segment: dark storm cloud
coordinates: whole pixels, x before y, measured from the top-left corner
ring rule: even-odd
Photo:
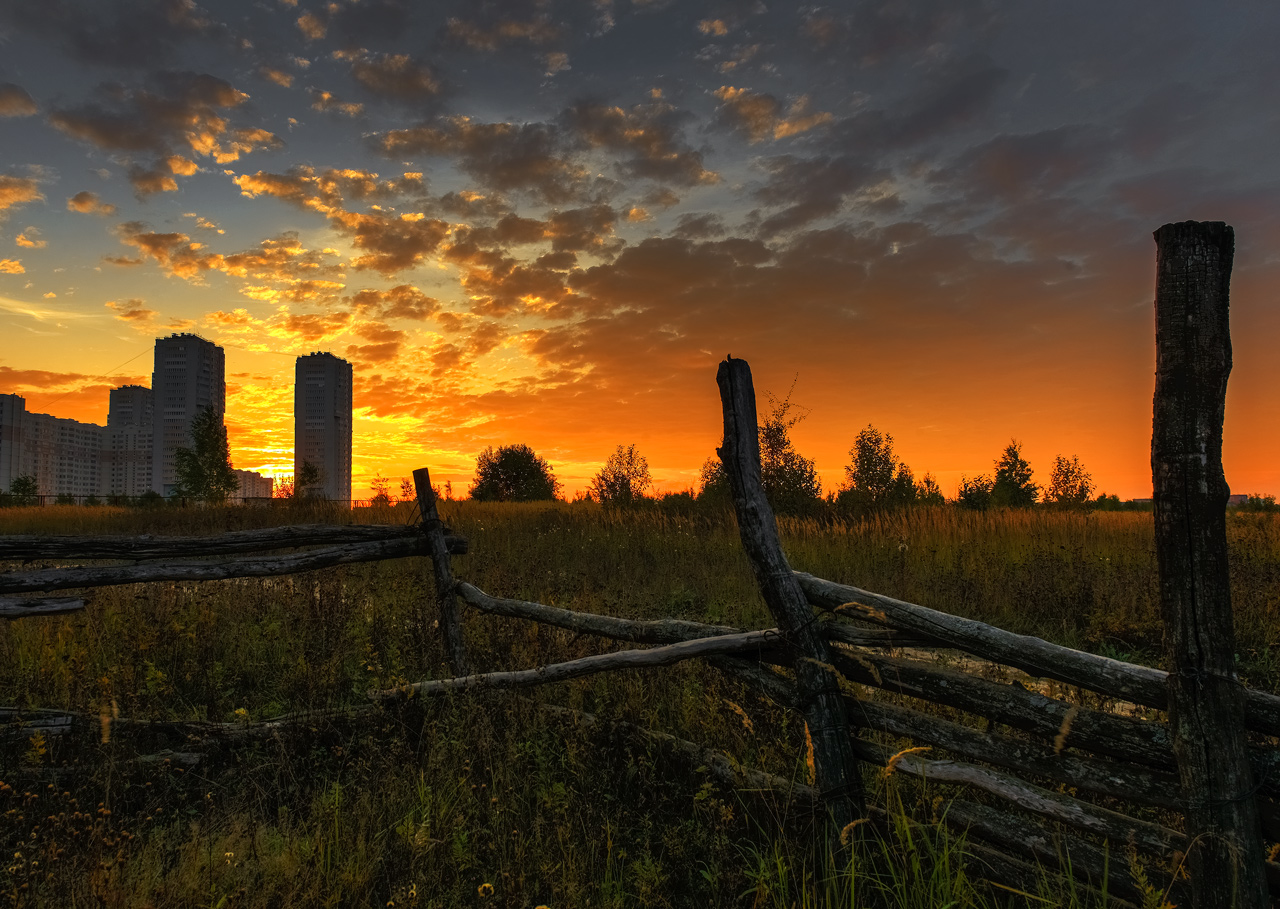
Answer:
[[[48,121],[67,134],[105,150],[125,154],[147,152],[157,156],[149,166],[131,164],[130,173],[135,190],[142,194],[178,188],[173,175],[189,176],[197,167],[184,153],[212,157],[216,163],[229,163],[258,148],[278,148],[283,144],[272,132],[256,127],[231,128],[224,113],[244,104],[248,96],[220,78],[208,74],[185,72],[166,72],[152,75],[147,88],[129,88],[114,83],[100,87],[98,101],[71,108],[54,109]]]
[[[720,178],[704,166],[703,152],[689,147],[682,131],[693,115],[657,98],[627,109],[597,101],[580,101],[564,112],[560,120],[576,138],[592,148],[604,148],[624,155],[617,163],[618,170],[625,176],[646,178],[683,186],[713,183]]]
[[[689,240],[704,239],[722,235],[725,231],[725,225],[720,215],[703,211],[702,213],[686,213],[680,216],[676,227],[673,232],[674,236]]]
[[[760,225],[761,233],[768,235],[801,227],[815,220],[835,214],[841,210],[849,198],[861,190],[888,177],[889,172],[849,158],[816,157],[804,159],[789,155],[765,158],[760,164],[769,174],[768,181],[753,194],[766,205],[773,207],[781,206],[782,210],[766,218]]]
[[[375,145],[382,153],[395,158],[429,156],[454,158],[461,169],[481,182],[483,186],[501,191],[523,191],[553,204],[567,202],[585,192],[588,186],[586,169],[572,160],[565,138],[554,126],[544,123],[475,122],[467,116],[441,118],[430,125],[388,131],[374,136]]]
[[[406,54],[373,54],[362,52],[351,59],[351,75],[364,89],[376,95],[407,103],[416,103],[438,96],[443,90],[443,80],[438,70],[429,63]]]
[[[109,4],[96,0],[42,0],[38,2],[17,2],[0,6],[0,21],[16,28],[52,38],[77,59],[85,62],[124,68],[151,67],[174,60],[180,48],[192,40],[229,37],[229,32],[206,11],[189,0],[118,0]]]
[[[476,13],[470,13],[467,18],[457,17],[448,19],[441,30],[441,38],[448,45],[480,52],[491,53],[513,45],[523,44],[541,46],[557,41],[561,36],[561,29],[546,16],[534,13],[525,17],[489,7],[483,7]]]
[[[974,203],[1010,204],[1035,197],[1059,194],[1080,181],[1088,180],[1094,185],[1111,162],[1117,150],[1117,143],[1110,130],[1092,126],[1064,126],[1035,133],[1019,135],[1001,135],[968,149],[951,164],[934,172],[929,179],[935,183],[960,193]]]
[[[99,90],[101,102],[53,110],[49,120],[64,132],[105,149],[128,151],[162,151],[182,142],[184,135],[193,129],[221,131],[219,109],[233,108],[243,103],[248,97],[223,79],[207,74],[176,72],[158,74],[151,79],[152,87],[132,89],[116,84],[103,85]]]
[[[923,86],[901,99],[890,109],[879,108],[859,112],[832,125],[829,141],[831,147],[843,149],[856,148],[865,152],[887,152],[912,147],[974,125],[991,107],[999,90],[1008,81],[1009,71],[982,57],[975,57],[955,62],[929,75]]]
[[[299,33],[308,41],[326,41],[344,49],[363,47],[372,43],[393,42],[409,33],[413,23],[412,4],[405,0],[338,0],[329,3],[298,4],[295,24]]]
[[[34,100],[26,90],[16,84],[8,83],[0,83],[0,117],[13,117],[34,115],[39,109]]]
[[[990,0],[915,0],[909,4],[888,0],[869,0],[848,6],[818,6],[804,10],[799,35],[814,48],[852,57],[860,66],[872,66],[893,62],[908,56],[918,56],[923,51],[955,41],[960,30],[981,30],[992,24],[999,13],[999,4]]]
[[[1129,153],[1142,160],[1150,160],[1170,145],[1181,139],[1199,134],[1206,116],[1210,116],[1219,100],[1212,93],[1183,82],[1158,87],[1120,117],[1120,139]]]

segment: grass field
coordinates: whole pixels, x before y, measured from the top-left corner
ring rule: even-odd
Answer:
[[[291,711],[362,706],[368,689],[447,674],[430,603],[430,563],[414,559],[335,569],[290,578],[101,588],[81,615],[0,624],[0,705],[73,710],[103,717],[101,741],[17,734],[0,747],[0,905],[123,906],[913,906],[1026,904],[1028,899],[976,887],[964,869],[964,844],[927,824],[946,801],[878,777],[871,783],[897,823],[893,847],[864,846],[851,868],[832,869],[813,821],[775,795],[724,791],[701,767],[634,731],[635,726],[663,731],[731,754],[744,765],[807,783],[803,726],[791,715],[702,664],[601,676],[529,691],[453,697],[356,720],[332,719],[281,735],[207,748],[198,764],[172,758],[137,761],[137,740],[110,734],[113,718],[248,723]],[[852,525],[782,520],[783,543],[793,567],[1081,648],[1159,666],[1160,642],[1150,513],[971,512],[941,508],[911,510]],[[497,505],[441,503],[445,520],[471,540],[471,554],[454,560],[455,574],[490,593],[635,618],[673,616],[753,628],[771,626],[730,519],[644,510],[616,514],[589,504]],[[1252,685],[1274,691],[1280,686],[1280,525],[1272,515],[1229,516],[1232,581],[1242,671]],[[264,524],[323,521],[331,516],[253,509],[134,512],[69,507],[0,510],[0,533],[209,533]],[[606,645],[553,629],[469,614],[465,636],[480,669],[521,668],[598,652]],[[1083,898],[1046,877],[1037,905],[1085,905]],[[403,507],[355,513],[358,520],[400,524],[410,517]],[[584,726],[545,705],[592,713],[602,721]]]

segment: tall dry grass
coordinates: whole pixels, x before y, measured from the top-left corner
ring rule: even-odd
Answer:
[[[747,767],[805,781],[803,732],[793,716],[704,665],[587,678],[517,696],[499,693],[437,700],[361,723],[323,722],[265,741],[212,748],[157,739],[156,748],[203,750],[199,764],[135,760],[137,741],[67,742],[17,733],[0,742],[0,855],[0,905],[190,906],[369,905],[460,906],[795,906],[1002,905],[1002,897],[964,883],[964,844],[925,822],[934,808],[907,789],[890,853],[863,852],[854,868],[833,868],[813,821],[773,796],[724,791],[700,767],[629,731],[631,725],[664,730],[728,753]],[[251,721],[287,711],[363,704],[368,688],[447,674],[430,602],[430,567],[423,558],[273,579],[103,588],[83,614],[0,625],[0,703],[163,720]],[[909,511],[851,525],[782,520],[783,545],[796,568],[1077,646],[1158,662],[1160,640],[1149,513],[965,512],[944,508]],[[509,505],[445,502],[442,515],[472,542],[454,572],[491,593],[636,618],[676,616],[749,627],[771,625],[729,517],[605,511],[591,504]],[[1280,533],[1271,515],[1230,518],[1232,583],[1243,667],[1253,683],[1275,689]],[[0,530],[11,533],[211,533],[297,518],[273,509],[201,509],[145,513],[81,508],[0,510]],[[525,667],[580,656],[612,646],[557,630],[469,614],[465,629],[474,664],[486,669]],[[1046,877],[1047,904],[1085,905],[1085,896]],[[349,512],[340,518],[402,523],[410,510],[400,505],[382,515]],[[582,727],[542,705],[592,713],[605,721]]]

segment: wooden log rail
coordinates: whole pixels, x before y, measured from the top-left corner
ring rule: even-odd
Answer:
[[[281,527],[230,532],[214,536],[194,537],[119,536],[13,535],[0,537],[0,561],[52,560],[116,560],[170,559],[266,552],[280,549],[365,543],[422,538],[422,530],[416,526],[384,525],[293,525]],[[468,542],[462,537],[448,534],[445,538],[451,555],[466,555]]]
[[[1053,644],[1035,637],[1012,633],[977,621],[943,613],[929,608],[799,572],[795,573],[811,604],[833,612],[928,638],[939,644],[1021,670],[1032,676],[1051,679],[1094,691],[1104,695],[1162,711],[1168,707],[1166,671],[1116,660]],[[1253,689],[1245,689],[1245,719],[1249,730],[1280,737],[1280,697]]]
[[[622,651],[585,657],[575,660],[524,670],[485,673],[447,679],[422,681],[389,689],[370,692],[370,697],[380,703],[407,700],[411,698],[472,689],[521,688],[562,681],[602,672],[670,665],[697,657],[754,651],[776,647],[782,642],[782,637],[776,628],[686,641],[647,649]]]
[[[86,602],[80,598],[0,597],[0,618],[13,619],[41,616],[59,615],[83,610]]]
[[[165,560],[122,565],[58,568],[0,574],[0,595],[28,593],[161,581],[204,581],[284,575],[340,565],[426,555],[427,542],[420,532],[383,540],[314,549],[294,554],[262,557],[252,556],[221,561]]]
[[[887,656],[874,649],[915,645],[912,636],[895,637],[891,630],[854,628],[842,622],[830,621],[818,623],[817,632],[833,643],[856,646],[856,651],[837,649],[832,656],[843,677],[858,683],[967,712],[1036,737],[1057,747],[975,730],[912,709],[878,701],[850,702],[849,713],[860,725],[897,735],[907,736],[969,757],[1012,768],[1022,766],[1030,772],[1090,791],[1162,807],[1172,807],[1176,799],[1176,780],[1170,772],[1174,765],[1168,729],[1164,724],[1082,707],[1025,688],[1020,684],[1000,684],[923,661]],[[534,621],[575,632],[635,643],[660,644],[741,633],[741,629],[673,619],[640,621],[570,610],[527,601],[492,597],[467,582],[456,582],[455,588],[462,602],[484,613]],[[1280,773],[1273,750],[1259,747],[1252,752],[1260,778],[1268,778],[1261,792],[1280,797]],[[778,676],[768,695],[779,702],[795,702],[787,687],[791,682]],[[793,662],[779,649],[763,651],[762,658],[779,666]],[[764,686],[760,670],[747,674],[739,664],[734,672]],[[1099,755],[1104,759],[1079,758],[1078,752]]]

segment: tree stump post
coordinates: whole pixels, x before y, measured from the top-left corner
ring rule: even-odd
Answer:
[[[723,445],[718,451],[730,480],[741,539],[764,599],[787,642],[796,651],[795,667],[799,700],[812,741],[815,781],[829,813],[837,853],[844,854],[841,841],[849,842],[844,832],[854,820],[865,817],[865,796],[858,762],[853,750],[850,726],[827,642],[817,632],[817,619],[781,549],[775,518],[762,486],[756,403],[750,369],[746,360],[728,358],[719,365],[717,378],[722,401],[724,425]]]
[[[446,544],[443,524],[438,515],[435,492],[430,482],[429,469],[424,467],[412,471],[422,522],[421,526],[428,542],[429,554],[433,565],[440,626],[443,633],[446,651],[454,677],[462,677],[470,673],[462,632],[449,555]]]
[[[1161,608],[1170,673],[1168,677],[1170,722],[1191,840],[1188,861],[1195,909],[1260,909],[1268,905],[1260,826],[1247,750],[1244,721],[1244,692],[1235,669],[1235,644],[1229,584],[1225,510],[1229,491],[1220,461],[1226,388],[1232,362],[1228,319],[1229,286],[1234,250],[1234,230],[1223,222],[1168,223],[1154,233],[1157,248],[1156,317],[1156,378],[1153,409],[1152,463],[1156,546]]]

